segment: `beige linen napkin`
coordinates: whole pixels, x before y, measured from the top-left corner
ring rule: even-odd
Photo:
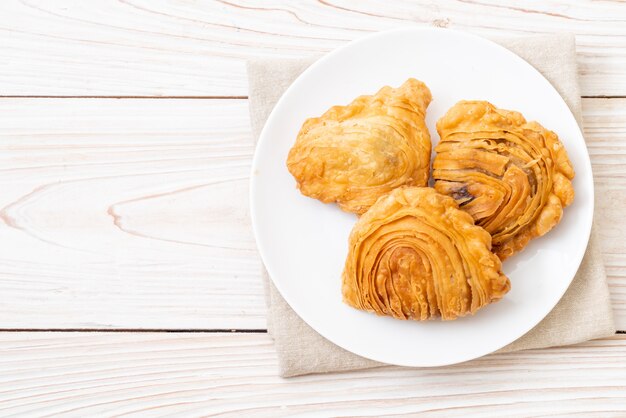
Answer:
[[[606,278],[596,235],[593,233],[584,259],[574,280],[561,300],[548,316],[533,329],[513,343],[503,348],[502,352],[572,344],[612,335],[615,331]],[[280,375],[286,377],[306,374],[350,370],[384,365],[355,355],[335,345],[315,332],[291,309],[264,273],[268,312],[267,316],[268,330],[275,341],[279,361]],[[556,88],[570,107],[578,122],[582,126],[580,93],[577,77],[575,38],[571,35],[549,35],[539,37],[496,40],[502,45],[522,57],[542,73]],[[284,91],[313,60],[294,60],[273,59],[248,62],[249,99],[252,130],[256,141],[271,110]]]

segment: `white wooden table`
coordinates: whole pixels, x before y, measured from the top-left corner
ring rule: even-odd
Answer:
[[[567,31],[576,33],[586,136],[593,163],[600,205],[597,217],[618,329],[626,331],[626,3],[615,1],[351,1],[343,0],[297,1],[2,0],[0,12],[0,415],[228,415],[233,416],[310,414],[375,416],[424,412],[433,417],[560,415],[626,416],[626,334],[569,347],[497,355],[453,367],[418,370],[392,368],[282,380],[276,376],[276,355],[265,329],[265,311],[260,278],[261,267],[249,223],[247,188],[253,145],[248,120],[245,60],[252,57],[305,57],[320,54],[367,33],[410,23],[451,27],[489,36],[516,36]]]

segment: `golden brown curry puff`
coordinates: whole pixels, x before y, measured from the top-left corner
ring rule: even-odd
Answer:
[[[334,106],[318,118],[311,118],[305,121],[288,156],[287,165],[290,172],[295,178],[301,193],[326,203],[335,201],[345,211],[362,214],[382,195],[402,185],[424,186],[428,182],[431,148],[430,136],[424,121],[426,109],[431,100],[431,93],[424,83],[410,78],[398,88],[384,87],[372,96],[360,96],[347,106]]]
[[[523,249],[532,238],[544,235],[560,221],[564,207],[568,206],[574,200],[574,191],[571,181],[574,177],[574,172],[565,149],[555,133],[546,129],[536,122],[527,122],[519,112],[500,109],[485,101],[461,101],[451,108],[437,123],[437,130],[441,139],[436,148],[433,170],[436,190],[453,197],[461,207],[475,219],[476,224],[486,229],[493,236],[493,250],[502,260]]]
[[[438,193],[433,188],[417,187],[401,187],[382,197],[358,220],[351,233],[349,240],[349,252],[344,269],[342,290],[344,301],[355,308],[400,319],[424,320],[436,317],[448,320],[474,313],[482,307],[501,298],[510,288],[510,281],[501,271],[501,260],[491,252],[491,236],[482,228],[475,226],[471,216],[461,210],[452,198]]]

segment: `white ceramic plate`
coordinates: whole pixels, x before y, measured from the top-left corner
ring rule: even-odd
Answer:
[[[499,45],[475,36],[450,30],[409,28],[374,34],[333,51],[307,69],[287,90],[271,113],[259,140],[253,164],[251,184],[251,204],[253,225],[261,256],[277,288],[296,313],[314,329],[332,342],[358,355],[387,363],[409,366],[439,366],[466,361],[492,352],[519,338],[544,318],[558,302],[574,277],[585,251],[591,228],[593,209],[593,181],[589,157],[583,137],[570,110],[550,83],[524,60]],[[434,99],[427,111],[427,122],[434,144],[438,141],[434,122],[460,99],[485,99],[502,108],[520,111],[529,120],[535,120],[557,133],[566,147],[576,172],[574,183],[576,197],[573,205],[566,209],[561,223],[546,236],[533,240],[525,250],[506,261],[503,268],[512,283],[512,290],[499,302],[485,307],[474,316],[448,322],[435,321],[421,322],[396,320],[358,311],[343,304],[341,299],[340,278],[347,251],[347,238],[357,217],[343,212],[337,206],[301,196],[284,162],[304,119],[322,114],[331,105],[346,104],[359,95],[372,94],[385,85],[398,86],[410,76],[423,81],[430,87]]]

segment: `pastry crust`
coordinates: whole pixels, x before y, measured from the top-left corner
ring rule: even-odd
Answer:
[[[510,281],[501,271],[501,262],[491,251],[491,237],[484,229],[475,226],[471,216],[460,210],[453,199],[427,187],[401,187],[382,197],[356,222],[349,239],[349,251],[344,270],[342,290],[344,302],[355,308],[400,319],[424,320],[437,317],[448,320],[474,313],[482,307],[501,298],[510,288]]]
[[[311,118],[305,121],[288,156],[287,167],[296,180],[301,193],[326,203],[335,202],[345,211],[362,214],[382,195],[402,185],[424,186],[428,182],[431,148],[430,136],[424,121],[426,109],[431,100],[431,93],[423,82],[410,78],[398,88],[384,87],[372,96],[360,96],[347,106],[334,106],[318,118]]]
[[[483,227],[492,235],[494,251],[502,260],[523,249],[531,239],[545,234],[560,221],[563,211],[574,200],[574,191],[571,181],[574,177],[574,172],[565,149],[555,133],[546,129],[537,122],[527,122],[520,113],[496,108],[487,101],[461,101],[451,108],[437,123],[437,130],[441,139],[435,150],[436,154],[433,164],[433,174],[436,190],[455,198],[460,207],[472,216],[477,224]]]

